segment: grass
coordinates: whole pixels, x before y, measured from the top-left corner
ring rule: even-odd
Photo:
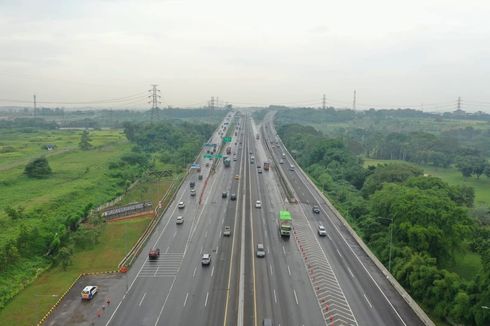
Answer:
[[[41,318],[80,274],[86,272],[94,272],[116,270],[119,262],[125,255],[131,246],[139,237],[149,222],[151,218],[140,218],[131,220],[120,221],[106,224],[100,237],[101,241],[91,249],[77,252],[72,257],[73,264],[64,271],[60,267],[56,267],[44,273],[30,285],[15,297],[0,313],[0,320],[2,325],[9,325],[24,326],[36,324]]]
[[[441,178],[444,181],[452,185],[465,185],[473,187],[475,190],[475,203],[490,206],[490,178],[485,177],[483,176],[478,179],[474,177],[468,178],[464,178],[458,170],[454,168],[440,168],[429,166],[424,166],[411,163],[409,164],[423,168],[424,172],[430,175]],[[470,280],[476,276],[481,271],[482,265],[480,255],[477,254],[467,249],[454,253],[454,261],[443,266],[440,266],[456,273],[465,279]],[[395,160],[386,160],[364,159],[364,166],[375,165],[389,163],[407,163],[403,161]]]
[[[171,184],[175,182],[174,178],[160,179],[154,179],[154,178],[148,181],[139,183],[134,187],[131,190],[122,200],[118,205],[123,205],[128,204],[134,202],[151,201],[154,209],[158,205],[158,201],[163,197],[162,189],[168,189]]]
[[[396,160],[377,160],[364,158],[364,166],[375,165],[387,163],[406,163],[423,168],[424,172],[430,175],[440,178],[449,184],[454,185],[464,185],[473,187],[475,190],[475,204],[482,204],[490,206],[490,178],[482,176],[478,179],[475,177],[466,178],[455,168],[441,168],[430,166],[419,165]]]

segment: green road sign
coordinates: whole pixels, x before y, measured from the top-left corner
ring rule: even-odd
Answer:
[[[228,143],[232,141],[232,137],[224,137],[223,140],[223,142]]]
[[[205,154],[204,157],[205,158],[211,159],[213,155],[209,154]]]
[[[216,158],[221,158],[224,156],[221,154],[217,154],[213,156]]]
[[[204,154],[204,158],[212,159],[213,158],[221,158],[224,156],[221,154],[214,154],[216,155],[210,154]]]

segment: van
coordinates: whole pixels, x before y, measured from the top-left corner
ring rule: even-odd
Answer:
[[[82,300],[90,300],[94,297],[97,292],[97,286],[85,286],[81,293],[81,296]]]

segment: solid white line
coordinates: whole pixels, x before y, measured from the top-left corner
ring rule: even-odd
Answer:
[[[289,275],[291,276],[291,273],[289,265],[287,265]]]
[[[169,297],[175,283],[176,277],[174,277],[170,288],[165,299],[162,307],[160,311],[157,319],[154,325],[157,326],[162,314],[164,309],[166,305],[166,303]]]
[[[204,306],[206,307],[207,305],[209,292],[207,292]]]
[[[194,278],[197,270],[197,266],[194,270],[193,274],[193,278]]]
[[[277,300],[276,293],[275,289],[273,289],[274,296],[274,300],[277,305]]]
[[[295,300],[297,305],[299,305],[298,299],[296,293],[297,292],[293,289]]]
[[[141,302],[140,300],[139,306],[141,306],[144,299],[147,293],[145,292],[143,296],[142,297]]]
[[[373,308],[371,304],[366,295],[365,293],[364,296],[364,297],[368,304],[369,304],[370,308]]]
[[[356,258],[367,274],[376,286],[389,305],[403,324],[403,325],[407,326],[407,325],[386,295],[382,290],[371,274],[358,256],[354,251],[354,249],[350,246],[345,238],[335,224],[330,220],[333,226],[339,235],[343,240],[352,253],[355,258]],[[309,182],[307,185],[307,182],[303,180],[303,173],[298,173],[299,178],[301,181],[307,188],[312,196],[315,197],[315,195],[309,186],[313,187]],[[321,195],[315,191],[316,195],[322,200],[320,201],[325,201]],[[327,217],[329,216],[324,208],[320,206],[321,209]],[[323,247],[322,250],[323,252]],[[347,297],[346,300],[347,302]]]
[[[185,299],[183,307],[184,306],[185,308],[186,304],[188,297],[189,293],[187,291]]]

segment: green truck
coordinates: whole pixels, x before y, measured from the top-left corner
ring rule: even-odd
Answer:
[[[289,237],[292,229],[292,217],[290,212],[288,211],[280,211],[279,214],[279,229],[281,236],[285,236]]]

